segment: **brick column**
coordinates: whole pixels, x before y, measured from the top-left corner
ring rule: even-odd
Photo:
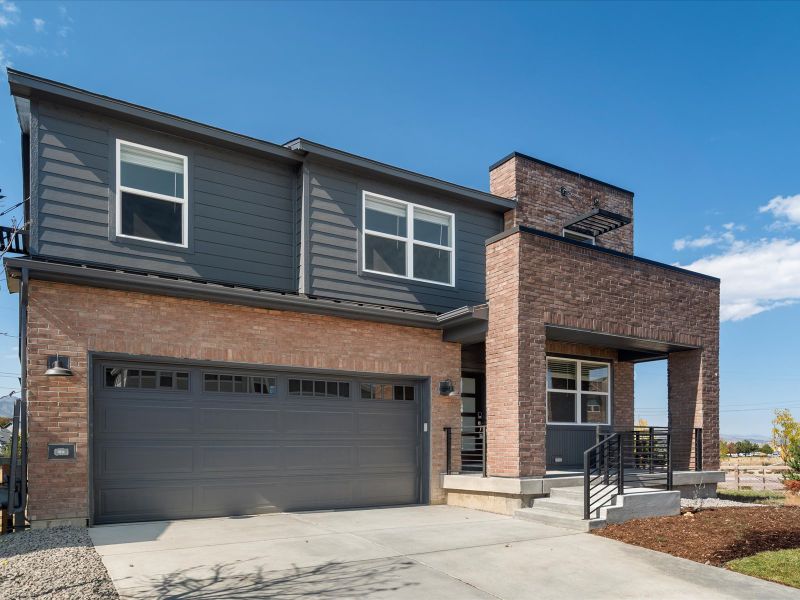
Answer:
[[[613,418],[613,423],[616,428],[631,428],[634,424],[634,364],[630,362],[622,362],[616,361],[613,366],[613,401],[614,405]]]
[[[718,345],[712,341],[702,349],[671,353],[668,359],[668,390],[669,422],[672,432],[674,469],[687,469],[690,465],[690,457],[694,457],[692,430],[697,427],[702,427],[703,431],[702,452],[703,456],[702,467],[705,470],[719,469],[719,390],[718,367]]]
[[[487,297],[490,307],[488,331],[486,340],[488,469],[489,475],[511,477],[545,475],[545,439],[546,432],[545,387],[546,365],[544,322],[531,309],[529,295],[536,292],[527,283],[524,270],[520,268],[521,234],[515,233],[487,246]]]

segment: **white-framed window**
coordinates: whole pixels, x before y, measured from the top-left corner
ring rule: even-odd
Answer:
[[[186,156],[117,139],[116,148],[117,193],[116,200],[116,236],[182,247],[188,247],[188,187],[187,183],[188,161]]]
[[[611,367],[610,363],[557,357],[547,357],[547,419],[550,424],[609,425],[611,396],[610,391]]]
[[[587,242],[594,246],[596,242],[596,237],[590,235],[581,233],[566,229],[562,229],[562,236],[568,239],[584,242]]]
[[[364,272],[374,273],[444,285],[453,286],[455,279],[455,245],[454,240],[455,214],[364,191],[362,206],[362,268]]]

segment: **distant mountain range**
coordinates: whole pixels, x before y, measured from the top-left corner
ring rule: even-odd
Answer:
[[[771,436],[762,434],[721,434],[720,436],[722,440],[729,441],[739,441],[748,440],[752,442],[767,443],[771,443]]]

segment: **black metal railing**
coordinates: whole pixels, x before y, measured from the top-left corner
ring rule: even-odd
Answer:
[[[629,430],[621,430],[599,435],[602,439],[596,444],[584,452],[584,518],[589,519],[600,508],[608,504],[619,495],[624,495],[626,488],[639,488],[656,487],[671,490],[673,486],[673,431],[665,427],[637,427]],[[703,437],[696,430],[691,433],[692,439]],[[697,450],[692,451],[697,456]]]
[[[584,452],[584,519],[588,520],[595,511],[608,503],[619,494],[623,494],[624,478],[624,472],[622,455],[623,449],[620,433],[609,433],[599,442]]]
[[[672,428],[673,446],[673,468],[677,471],[703,471],[703,428]]]
[[[487,477],[487,468],[486,453],[487,449],[486,426],[474,426],[472,427],[461,427],[458,432],[458,442],[457,448],[459,458],[458,469],[454,465],[453,456],[454,444],[452,427],[444,427],[446,448],[446,471],[448,475],[456,473],[481,473],[483,477]]]
[[[7,226],[0,226],[0,249],[3,253],[28,254],[27,241],[27,234],[25,230]]]

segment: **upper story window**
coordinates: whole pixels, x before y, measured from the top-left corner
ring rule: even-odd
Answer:
[[[596,238],[590,235],[577,232],[566,229],[563,229],[562,232],[563,237],[573,240],[590,243],[590,244],[595,245],[596,243]]]
[[[118,236],[186,247],[188,238],[187,189],[187,157],[117,139],[117,179],[116,231]]]
[[[454,246],[454,214],[375,194],[364,192],[363,211],[363,271],[383,274],[439,284],[454,285],[454,267],[455,263]]]

